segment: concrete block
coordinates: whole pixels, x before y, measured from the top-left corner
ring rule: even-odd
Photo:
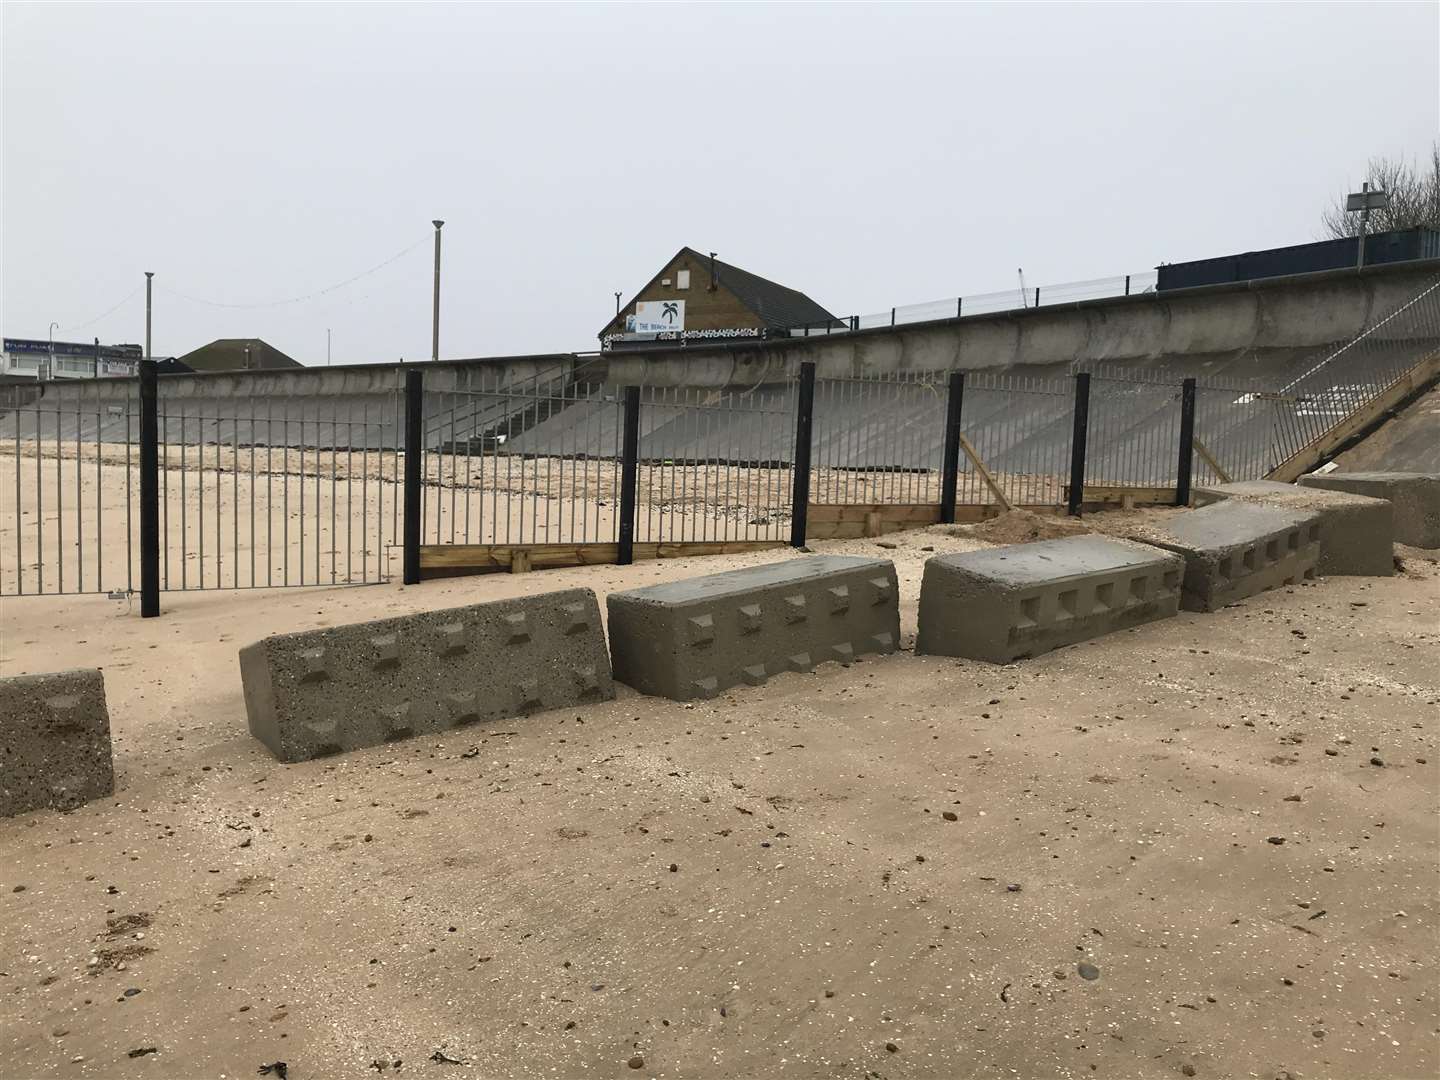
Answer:
[[[1319,558],[1320,520],[1316,513],[1236,500],[1227,500],[1177,515],[1158,530],[1145,534],[1144,541],[1179,553],[1186,559],[1180,605],[1183,610],[1212,611],[1265,590],[1314,578]]]
[[[91,668],[53,673],[0,678],[0,816],[10,816],[41,808],[66,810],[112,794],[114,787],[110,730],[102,673]]]
[[[757,685],[783,671],[808,671],[827,660],[845,663],[862,654],[895,652],[899,638],[898,589],[894,566],[889,561],[845,556],[811,556],[607,595],[612,664],[616,678],[642,692],[678,700],[708,698],[737,685]]]
[[[1079,535],[1048,541],[932,557],[925,564],[919,607],[919,632],[915,652],[1006,663],[1177,614],[1184,563],[1180,556],[1140,544],[1092,535]]]
[[[241,649],[240,665],[250,731],[281,761],[295,762],[477,723],[615,697],[597,602],[592,590],[574,589],[271,637]]]
[[[1389,501],[1348,492],[1306,487],[1266,480],[1255,480],[1226,484],[1198,490],[1196,496],[1198,502],[1229,498],[1265,503],[1300,512],[1311,512],[1320,515],[1320,549],[1317,571],[1320,575],[1391,576],[1394,571],[1393,546],[1394,535],[1393,506]]]
[[[1297,482],[1304,487],[1346,492],[1388,500],[1394,507],[1394,539],[1401,543],[1422,548],[1440,548],[1440,474],[1404,472],[1334,472],[1302,476]]]

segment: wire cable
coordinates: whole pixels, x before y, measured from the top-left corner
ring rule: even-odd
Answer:
[[[144,288],[143,284],[136,287],[118,302],[100,314],[87,321],[73,325],[60,327],[64,331],[69,332],[84,329],[98,322],[112,314],[136,296]]]
[[[191,302],[218,308],[235,309],[256,309],[277,307],[312,300],[336,291],[379,271],[407,255],[429,241],[432,237],[428,234],[416,242],[378,264],[364,271],[335,284],[312,292],[279,300],[253,303],[229,303],[197,297],[162,286],[162,291]]]

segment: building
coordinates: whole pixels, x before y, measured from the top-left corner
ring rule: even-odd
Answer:
[[[603,348],[617,348],[661,340],[716,340],[758,338],[803,327],[844,326],[832,314],[804,294],[685,246],[636,294],[617,313],[598,334]]]
[[[1157,291],[1347,268],[1356,266],[1359,253],[1358,238],[1342,238],[1185,262],[1163,264],[1158,267]],[[1440,228],[1423,227],[1371,234],[1365,238],[1365,265],[1420,259],[1440,258]]]
[[[0,368],[0,381],[67,379],[84,379],[100,377],[127,377],[136,374],[136,365],[144,357],[141,345],[101,345],[97,339],[89,343],[3,338],[3,364]]]
[[[175,371],[207,372],[286,369],[303,367],[302,364],[260,339],[219,339],[175,359]]]

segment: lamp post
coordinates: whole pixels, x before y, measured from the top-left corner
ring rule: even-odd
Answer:
[[[145,351],[144,358],[148,360],[152,359],[151,342],[152,316],[152,286],[153,272],[145,272],[146,284],[146,314],[145,337]]]
[[[436,219],[431,222],[435,228],[434,245],[434,283],[432,333],[432,361],[438,360],[439,346],[440,279],[441,275],[441,230],[445,221]]]
[[[621,307],[622,292],[614,292],[615,302],[615,312],[618,317]]]
[[[327,368],[331,363],[331,329],[327,327]]]
[[[55,376],[55,353],[53,332],[59,326],[58,322],[52,321],[49,325],[49,353],[46,379],[53,380]]]
[[[1372,191],[1369,181],[1363,183],[1361,191],[1347,195],[1345,208],[1347,212],[1360,212],[1360,224],[1358,234],[1357,269],[1363,268],[1365,261],[1365,244],[1369,213],[1372,209],[1377,210],[1388,208],[1389,202],[1389,193],[1379,189]]]

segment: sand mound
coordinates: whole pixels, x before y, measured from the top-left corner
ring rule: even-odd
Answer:
[[[1026,543],[1086,533],[1090,531],[1082,522],[1075,518],[1044,515],[1021,509],[1015,509],[969,528],[969,534],[975,538],[994,543]]]

